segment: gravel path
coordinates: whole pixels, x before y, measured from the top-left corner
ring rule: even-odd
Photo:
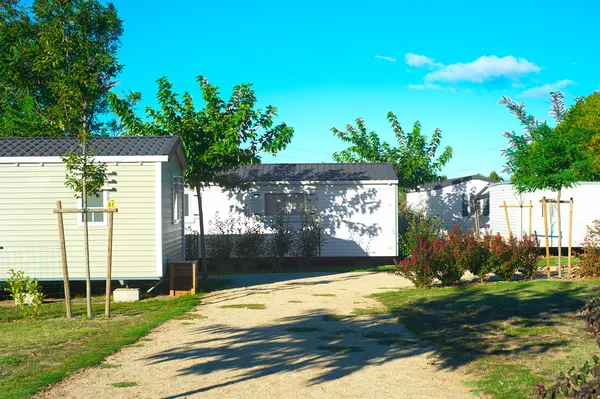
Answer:
[[[365,296],[377,292],[383,292],[410,285],[406,280],[384,273],[346,273],[342,274],[297,274],[232,276],[235,287],[205,296],[192,320],[172,320],[153,331],[141,345],[130,346],[107,358],[105,363],[120,366],[112,368],[93,367],[75,374],[38,397],[47,398],[274,398],[467,398],[473,397],[461,382],[466,377],[458,371],[439,370],[434,363],[433,351],[420,343],[390,316],[376,313],[381,306],[379,302]],[[373,310],[370,315],[343,317],[358,308]],[[248,305],[265,309],[223,308],[231,305]],[[133,382],[135,386],[118,388],[110,384]]]

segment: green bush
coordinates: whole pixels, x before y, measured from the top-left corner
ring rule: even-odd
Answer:
[[[412,251],[418,244],[418,236],[425,242],[430,242],[435,238],[442,238],[444,234],[443,222],[438,216],[425,213],[424,211],[408,208],[400,215],[400,219],[405,223],[405,230],[399,236],[399,251],[403,258],[408,259]]]
[[[218,211],[216,212],[214,218],[209,224],[209,234],[206,239],[207,247],[207,254],[211,259],[217,270],[217,271],[221,271],[226,267],[230,266],[235,242],[234,238],[235,228],[237,221],[232,212],[231,211],[227,217],[221,217]]]
[[[318,202],[312,203],[306,199],[300,206],[300,227],[297,232],[295,242],[295,254],[303,267],[310,267],[312,260],[320,255],[321,246],[325,241],[325,237],[323,233],[323,223],[317,218]]]
[[[38,282],[37,278],[32,279],[28,276],[25,275],[24,271],[15,271],[12,269],[8,270],[9,278],[7,281],[8,287],[8,291],[18,307],[23,313],[27,317],[31,319],[37,319],[39,316],[44,297],[44,295]]]
[[[186,260],[196,260],[200,259],[199,240],[200,234],[196,231],[189,227],[185,231],[185,256]]]
[[[267,253],[273,260],[273,272],[281,272],[282,268],[282,265],[285,255],[291,251],[294,240],[294,232],[292,229],[288,219],[287,214],[282,207],[279,207],[273,220],[271,226],[272,234],[267,244]]]
[[[243,261],[242,266],[242,270],[245,271],[251,269],[254,261],[258,258],[264,255],[265,243],[265,236],[263,230],[263,222],[261,217],[253,215],[247,215],[241,219],[238,225],[234,241],[234,246],[235,254]]]

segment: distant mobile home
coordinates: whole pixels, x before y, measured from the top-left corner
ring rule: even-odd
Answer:
[[[183,173],[187,166],[182,144],[177,136],[165,137],[97,137],[91,140],[90,147],[95,151],[95,159],[107,164],[108,178],[101,196],[88,198],[89,207],[107,208],[108,200],[114,200],[119,212],[114,216],[113,278],[120,280],[155,280],[165,276],[167,262],[180,260],[184,258]],[[57,200],[62,200],[62,208],[79,208],[82,204],[65,185],[65,168],[60,156],[66,152],[79,149],[76,138],[0,138],[0,248],[0,280],[6,279],[8,269],[24,270],[27,275],[45,280],[62,280],[57,218],[53,211]],[[90,227],[91,275],[93,279],[105,280],[107,243],[107,214],[97,213],[87,215]],[[83,255],[83,220],[81,214],[66,214],[64,219],[70,278],[74,280],[85,278]]]
[[[423,210],[428,213],[437,215],[443,220],[444,228],[449,230],[455,225],[461,224],[463,228],[474,228],[474,220],[471,210],[471,199],[477,196],[480,210],[480,224],[481,228],[489,227],[490,214],[489,195],[485,194],[485,188],[492,184],[493,180],[478,175],[471,175],[424,184],[415,190],[410,191],[407,195],[407,205],[413,208]]]
[[[533,206],[532,217],[532,233],[544,238],[544,220],[543,209],[541,201],[543,197],[556,200],[556,192],[546,191],[536,191],[532,193],[518,194],[511,183],[497,183],[488,188],[490,203],[490,228],[493,232],[497,232],[504,236],[508,236],[508,230],[504,208],[501,208],[505,200],[507,205],[512,206],[529,205],[530,201]],[[597,202],[600,197],[600,182],[581,182],[575,187],[562,190],[561,200],[568,200],[573,197],[573,247],[581,247],[586,231],[586,227],[591,225],[594,220],[600,220],[600,207]],[[529,208],[508,208],[510,228],[513,234],[527,233],[529,222]],[[550,247],[558,247],[557,205],[552,203],[548,203],[548,219],[550,242]],[[567,242],[569,230],[569,204],[561,204],[563,248],[567,246]],[[544,245],[543,238],[540,245]]]
[[[231,212],[237,215],[251,214],[260,216],[264,223],[264,234],[270,233],[270,223],[275,215],[278,203],[285,202],[291,204],[288,217],[292,226],[298,227],[300,221],[298,206],[305,200],[318,203],[317,217],[324,223],[325,242],[320,251],[320,257],[392,257],[397,255],[397,177],[391,165],[378,163],[337,163],[333,164],[265,164],[244,166],[231,173],[232,180],[249,185],[247,189],[236,191],[227,190],[216,186],[205,188],[202,193],[205,227],[208,235],[214,232],[211,228],[217,214],[224,218]],[[194,192],[186,190],[186,225],[190,230],[197,231],[199,226],[197,199]]]

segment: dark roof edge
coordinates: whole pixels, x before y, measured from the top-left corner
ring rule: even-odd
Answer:
[[[415,192],[439,189],[462,183],[473,180],[480,180],[485,181],[489,183],[495,183],[496,181],[492,179],[483,176],[475,175],[470,175],[466,176],[453,178],[435,182],[426,183],[416,189],[411,191]]]

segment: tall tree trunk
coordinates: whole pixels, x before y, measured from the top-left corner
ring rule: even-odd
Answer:
[[[91,282],[89,256],[89,237],[88,224],[87,201],[86,172],[87,157],[86,138],[84,138],[82,142],[83,162],[82,185],[82,212],[84,228],[84,257],[86,277],[86,296],[87,316],[89,319],[93,318],[91,292]]]
[[[202,197],[201,190],[198,185],[196,188],[197,197],[198,201],[199,217],[200,240],[201,260],[202,278],[206,280],[208,277],[208,269],[207,262],[206,245],[204,225],[204,219],[202,203]]]
[[[561,217],[561,189],[559,189],[557,193],[557,214],[558,236],[558,271],[559,277],[562,277],[562,240]]]

